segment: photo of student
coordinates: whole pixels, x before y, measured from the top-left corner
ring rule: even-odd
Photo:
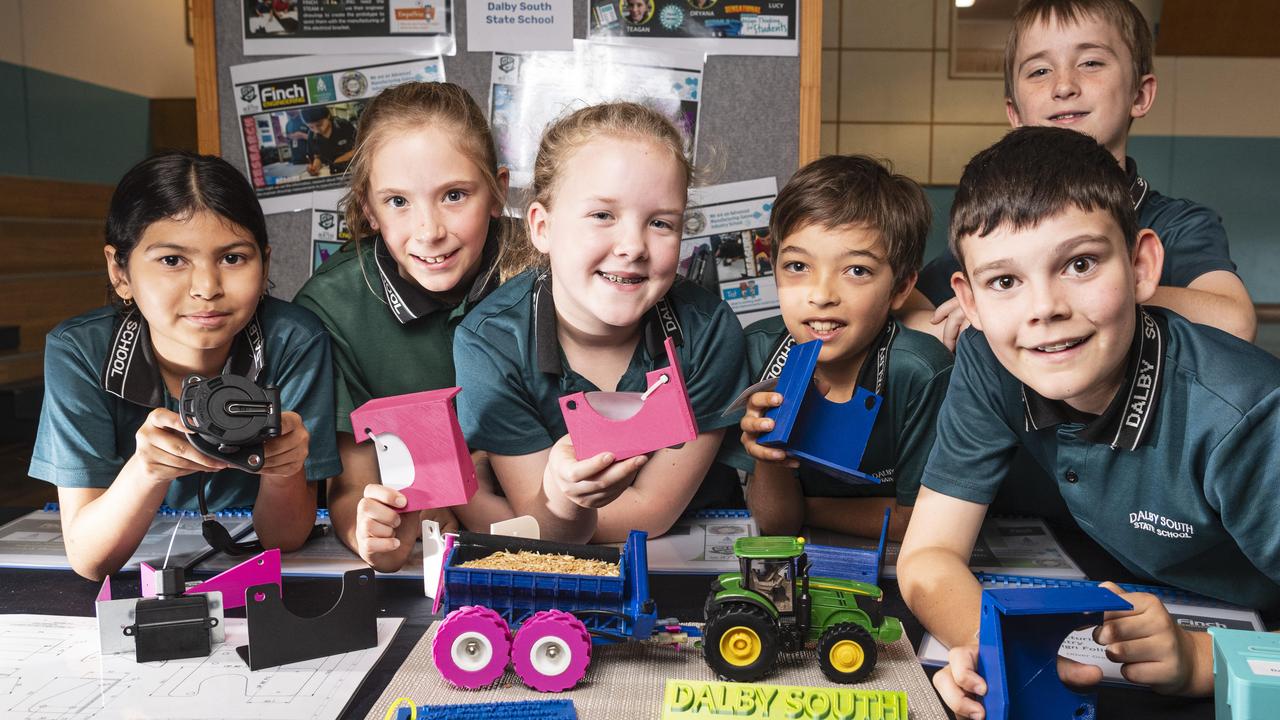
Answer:
[[[764,413],[780,405],[784,396],[772,391],[753,393],[741,423],[741,438],[727,438],[720,460],[749,474],[746,501],[763,534],[796,535],[806,526],[866,537],[879,537],[885,509],[892,509],[889,537],[899,541],[907,527],[928,453],[933,445],[935,420],[947,388],[952,362],[950,353],[932,336],[905,328],[892,317],[913,287],[933,214],[922,189],[913,181],[866,157],[833,155],[815,161],[796,172],[776,196],[768,236],[782,316],[757,321],[745,329],[749,377],[754,381],[776,377],[775,361],[797,343],[823,341],[814,376],[830,401],[848,402],[860,387],[881,396],[882,402],[860,469],[883,480],[880,484],[852,484],[799,464],[782,450],[758,445],[757,439],[774,428]]]
[[[349,413],[371,399],[455,386],[455,372],[451,345],[455,326],[503,280],[529,266],[520,226],[502,216],[508,181],[507,170],[498,166],[492,136],[482,111],[463,87],[449,83],[410,82],[382,91],[364,110],[349,172],[351,189],[343,204],[354,241],[330,256],[301,289],[294,301],[318,315],[332,336],[336,382],[336,439],[344,471],[328,485],[329,511],[339,538],[371,566],[386,573],[403,568],[420,532],[420,516],[438,520],[445,527],[487,531],[491,523],[513,517],[508,502],[489,491],[487,463],[476,457],[482,488],[467,506],[399,515],[394,508],[404,505],[405,495],[381,484],[374,443],[355,443]],[[466,396],[478,391],[463,385]]]
[[[144,537],[161,504],[208,513],[230,507],[253,506],[253,526],[264,547],[294,550],[307,539],[316,519],[316,484],[341,471],[333,433],[333,389],[329,339],[321,323],[307,310],[266,295],[270,253],[264,216],[249,184],[230,164],[217,157],[170,151],[145,160],[126,172],[112,195],[106,228],[105,255],[113,305],[66,320],[47,335],[45,350],[45,393],[29,475],[57,486],[64,544],[73,568],[82,576],[97,580],[120,569]],[[199,452],[191,445],[176,410],[183,380],[191,375],[210,377],[228,372],[244,375],[260,385],[277,385],[283,406],[281,435],[265,442],[265,465],[252,475]]]
[[[934,445],[897,565],[899,585],[912,613],[951,650],[949,665],[933,677],[940,694],[957,715],[980,713],[984,684],[974,671],[981,587],[967,566],[974,539],[1019,447],[1024,448],[1047,473],[1080,528],[1125,567],[1143,578],[1245,607],[1280,607],[1280,513],[1274,469],[1280,461],[1280,359],[1252,344],[1147,302],[1156,294],[1164,258],[1157,233],[1139,224],[1130,193],[1131,181],[1109,150],[1086,135],[1062,128],[1027,127],[1015,130],[968,162],[956,194],[950,231],[951,249],[962,265],[951,285],[974,328],[962,334]],[[1213,693],[1213,651],[1209,634],[1184,630],[1155,596],[1105,585],[1133,604],[1133,611],[1109,613],[1092,636],[1130,680],[1166,694],[1205,695]],[[1098,667],[1061,661],[1058,672],[1073,685],[1095,684],[1102,678]]]
[[[1109,150],[1129,179],[1130,194],[1141,227],[1153,230],[1166,250],[1159,286],[1150,304],[1171,309],[1191,320],[1217,327],[1251,342],[1257,332],[1254,306],[1229,254],[1226,232],[1216,211],[1192,201],[1161,195],[1139,174],[1136,162],[1126,154],[1133,122],[1150,114],[1156,100],[1157,81],[1153,71],[1152,35],[1143,14],[1128,0],[1029,0],[1018,9],[1005,53],[1004,73],[1006,113],[1011,126],[1058,126],[1086,133]],[[935,335],[953,349],[959,331],[968,324],[951,289],[951,279],[960,268],[956,257],[945,253],[922,269],[917,292],[909,300],[903,315],[909,326]]]
[[[746,384],[742,330],[731,309],[718,297],[676,275],[687,191],[693,172],[679,131],[661,113],[634,103],[611,103],[584,108],[555,121],[544,131],[536,159],[526,219],[531,242],[544,257],[542,265],[505,283],[463,319],[454,336],[454,362],[459,386],[458,417],[470,447],[488,452],[495,475],[516,515],[534,515],[544,538],[575,542],[619,542],[636,528],[656,537],[668,531],[687,507],[736,507],[741,500],[736,476],[704,482],[724,434],[739,418],[720,414]],[[617,462],[609,452],[578,460],[557,399],[577,391],[645,392],[647,372],[667,365],[663,344],[668,336],[675,342],[699,434],[685,445]]]
[[[326,106],[314,106],[301,109],[301,116],[309,131],[308,142],[307,173],[313,177],[322,173],[337,175],[345,172],[355,151],[356,135],[356,127],[354,123],[334,116]]]
[[[249,14],[248,21],[249,35],[288,35],[296,33],[300,27],[296,0],[244,0],[246,10]]]
[[[623,13],[628,23],[635,24],[643,24],[648,22],[652,16],[654,11],[652,0],[623,0],[620,4]]]
[[[296,162],[304,162],[310,157],[310,147],[309,142],[311,131],[303,117],[301,111],[287,111],[287,119],[284,129],[284,133],[289,145],[289,157]]]

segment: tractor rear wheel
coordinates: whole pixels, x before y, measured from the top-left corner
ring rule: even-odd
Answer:
[[[877,658],[877,645],[867,630],[859,625],[852,623],[840,623],[826,630],[820,638],[817,649],[819,662],[824,675],[833,682],[846,684],[860,682],[868,677],[874,668]]]
[[[737,682],[752,682],[771,671],[775,667],[779,646],[779,630],[772,618],[763,610],[748,603],[737,602],[724,604],[712,610],[704,629],[704,654],[707,664],[722,678]]]

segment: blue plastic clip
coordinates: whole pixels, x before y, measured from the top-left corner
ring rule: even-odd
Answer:
[[[396,720],[409,720],[412,716],[422,720],[500,720],[508,718],[522,720],[577,720],[577,715],[572,701],[567,699],[524,701],[447,705],[421,706],[416,709],[416,713],[408,707],[402,707],[397,710]]]
[[[823,341],[816,340],[792,346],[775,390],[783,395],[783,404],[765,414],[775,422],[774,430],[758,439],[759,444],[784,449],[792,456],[826,473],[851,483],[880,483],[881,479],[862,473],[858,469],[881,404],[881,397],[860,387],[849,402],[838,403],[827,400],[817,390],[812,380]]]
[[[983,699],[988,720],[1091,720],[1096,717],[1096,693],[1077,693],[1064,686],[1058,676],[1056,665],[1059,648],[1066,636],[1078,628],[1102,622],[1102,612],[1131,609],[1131,604],[1110,591],[1099,587],[984,590],[982,597],[978,671],[989,687]]]

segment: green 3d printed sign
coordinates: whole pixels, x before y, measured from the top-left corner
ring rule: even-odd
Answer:
[[[703,719],[721,717],[742,719],[777,720],[906,720],[908,716],[906,692],[896,691],[788,686],[748,683],[705,682],[681,680],[667,680],[663,704],[663,720]]]

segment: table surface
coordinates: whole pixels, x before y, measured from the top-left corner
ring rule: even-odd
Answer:
[[[435,617],[431,613],[431,601],[423,596],[421,580],[378,580],[379,616],[406,618],[399,632],[345,710],[342,718],[363,718]],[[59,571],[0,568],[0,613],[25,613],[91,616],[99,584],[82,579],[70,571]],[[1167,698],[1143,690],[1105,687],[1100,690],[1098,719],[1146,720],[1210,719],[1215,716],[1212,699]],[[688,621],[701,621],[701,608],[712,577],[692,575],[650,575],[651,592],[662,615]],[[1090,578],[1137,581],[1077,528],[1053,525],[1053,530],[1064,548]],[[338,578],[289,578],[284,578],[286,606],[303,617],[323,614],[337,599],[341,583]],[[885,592],[884,613],[899,617],[913,645],[918,648],[923,629],[904,605],[894,580],[884,580],[881,584]],[[126,572],[112,577],[113,589],[120,597],[138,593],[138,574]],[[0,508],[0,525],[26,513],[31,509]]]

